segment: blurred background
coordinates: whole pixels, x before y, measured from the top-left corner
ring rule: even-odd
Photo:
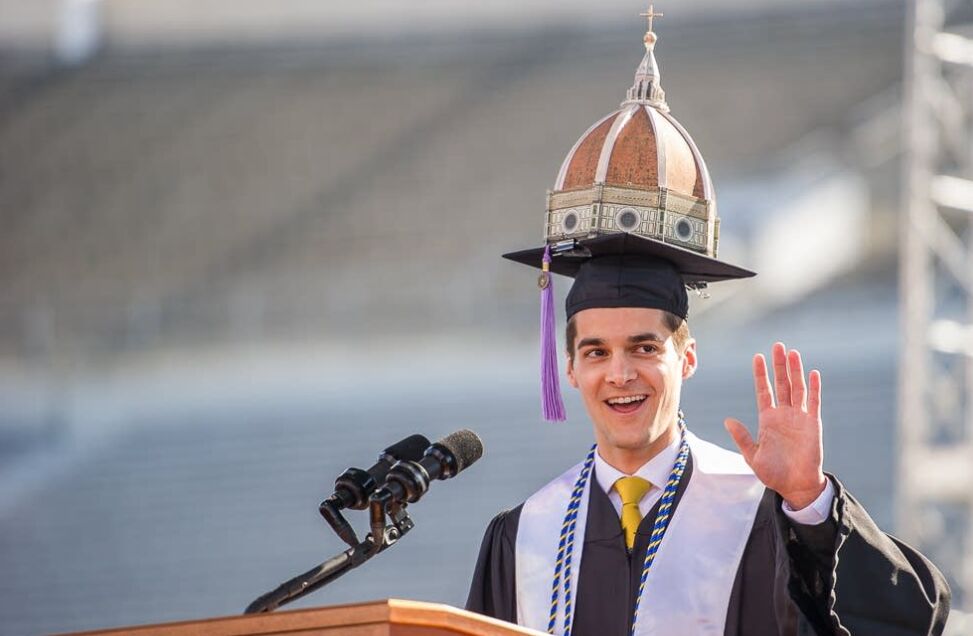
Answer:
[[[297,608],[397,596],[462,605],[485,524],[585,455],[591,432],[578,397],[568,395],[569,423],[541,424],[537,391],[537,292],[534,272],[499,259],[499,253],[540,244],[545,195],[570,147],[589,125],[618,106],[643,54],[639,0],[495,0],[491,3],[358,1],[0,0],[0,635],[40,634],[240,613],[258,595],[343,549],[316,511],[343,468],[371,465],[380,449],[415,431],[433,439],[467,426],[484,438],[486,456],[458,479],[440,484],[411,511],[417,528],[383,556],[296,604]],[[685,388],[684,409],[692,429],[727,447],[724,416],[755,422],[749,359],[781,339],[824,373],[825,468],[836,473],[882,527],[916,544],[946,572],[955,592],[950,634],[973,634],[973,550],[971,523],[973,396],[973,262],[970,107],[972,47],[964,36],[973,13],[965,2],[884,0],[684,0],[659,3],[657,54],[669,103],[705,155],[721,205],[721,257],[761,272],[753,281],[721,284],[691,303],[691,324],[699,342],[700,370]]]

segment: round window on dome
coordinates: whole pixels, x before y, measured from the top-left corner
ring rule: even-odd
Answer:
[[[691,222],[685,218],[681,218],[675,222],[674,229],[676,238],[683,241],[690,241],[693,236],[693,227]]]
[[[576,230],[579,224],[579,214],[573,210],[566,213],[563,217],[561,223],[563,232],[566,234],[571,234]]]
[[[635,209],[626,207],[619,210],[615,217],[616,226],[622,231],[627,232],[631,232],[637,229],[641,219],[640,215]]]

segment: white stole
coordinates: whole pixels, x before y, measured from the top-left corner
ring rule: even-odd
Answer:
[[[685,634],[723,635],[731,590],[764,488],[740,455],[686,433],[693,460],[693,472],[673,515],[649,574],[640,603],[636,633],[640,635]],[[525,502],[520,515],[515,552],[515,564],[518,624],[544,632],[548,626],[553,576],[560,532],[567,506],[582,465],[578,464],[539,490]],[[578,580],[584,543],[589,494],[593,477],[589,476],[580,504],[575,532],[571,577],[572,605],[577,606]],[[564,595],[562,582],[555,633],[562,634],[564,617]]]

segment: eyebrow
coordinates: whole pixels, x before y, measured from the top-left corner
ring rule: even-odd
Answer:
[[[633,344],[648,341],[652,341],[662,343],[666,339],[657,334],[652,332],[648,332],[640,334],[634,335],[629,337],[628,341]]]
[[[645,333],[629,336],[627,339],[630,344],[635,344],[649,341],[661,343],[666,340],[657,334],[652,332]],[[578,342],[577,347],[579,349],[589,346],[602,346],[606,343],[603,339],[595,337],[583,338]]]
[[[578,342],[577,347],[579,349],[589,346],[600,346],[604,345],[604,340],[600,338],[589,338],[591,337],[582,339]]]

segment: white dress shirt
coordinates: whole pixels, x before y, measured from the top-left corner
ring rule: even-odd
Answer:
[[[678,437],[674,442],[665,448],[638,469],[634,474],[650,482],[651,486],[639,503],[640,514],[644,517],[661,497],[679,450],[680,441]],[[828,478],[825,489],[817,499],[808,506],[800,510],[793,510],[786,502],[782,502],[782,510],[792,521],[804,525],[816,525],[822,523],[829,517],[834,495],[833,483]],[[607,494],[616,511],[620,517],[622,504],[621,497],[613,487],[614,483],[621,477],[630,476],[608,464],[601,456],[599,451],[595,454],[595,475],[600,488]]]

